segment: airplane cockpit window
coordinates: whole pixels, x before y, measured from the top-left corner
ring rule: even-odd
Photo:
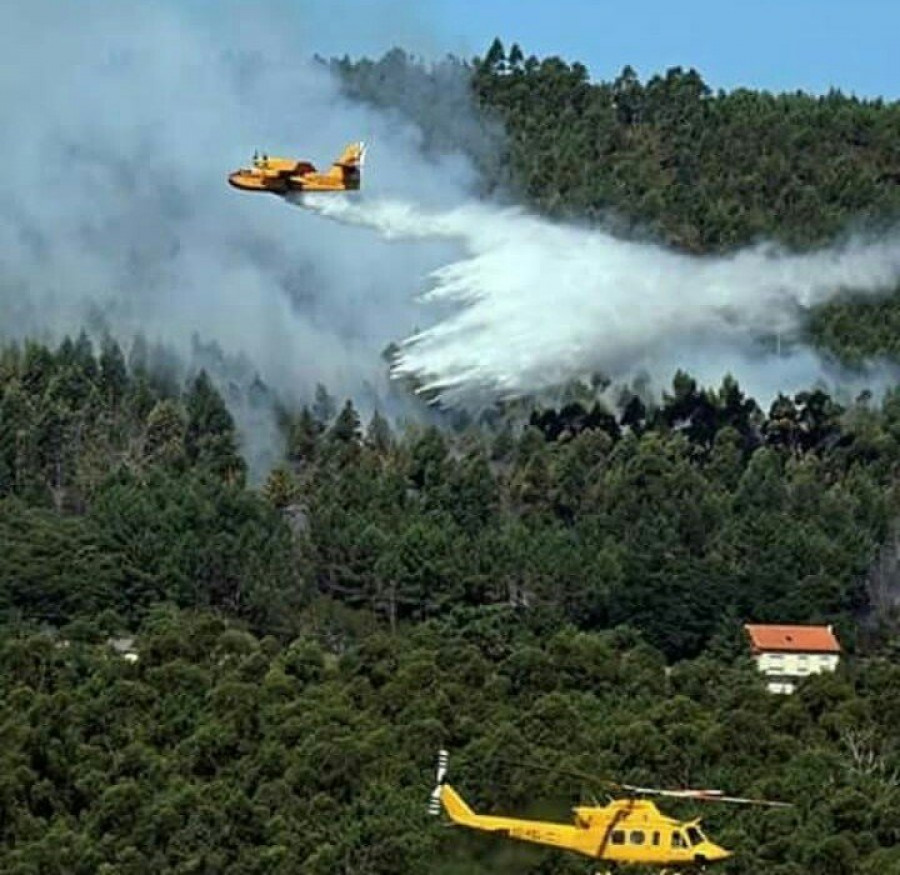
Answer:
[[[705,840],[701,832],[695,827],[688,827],[687,834],[690,844],[696,846]]]

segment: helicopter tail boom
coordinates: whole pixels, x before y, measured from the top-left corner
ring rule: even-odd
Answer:
[[[440,801],[451,820],[461,825],[472,826],[478,826],[481,819],[467,804],[454,788],[448,784],[440,786]]]
[[[446,751],[441,750],[438,758],[437,785],[432,793],[429,805],[430,814],[438,815],[442,807],[450,820],[461,826],[492,833],[528,842],[572,850],[590,857],[595,856],[597,839],[589,831],[569,825],[500,816],[478,814],[469,806],[458,792],[446,781],[448,758]]]
[[[443,749],[438,752],[436,775],[436,785],[430,797],[428,810],[431,815],[439,815],[442,807],[453,822],[461,825],[484,829],[495,829],[506,819],[488,817],[476,814],[453,787],[447,781],[447,776],[449,764],[449,753]]]
[[[450,784],[443,784],[440,788],[440,801],[450,819],[458,825],[531,843],[565,849],[591,857],[596,856],[597,836],[589,831],[570,825],[509,817],[478,814],[472,810],[456,790]]]

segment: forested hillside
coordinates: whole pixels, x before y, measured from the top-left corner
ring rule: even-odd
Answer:
[[[363,423],[353,404],[320,389],[310,407],[276,407],[284,457],[259,488],[248,485],[246,455],[224,397],[205,370],[182,376],[153,364],[140,337],[128,345],[83,334],[52,346],[29,340],[0,349],[0,871],[11,874],[360,873],[371,875],[586,872],[585,861],[443,828],[425,815],[437,747],[451,749],[454,780],[477,808],[567,819],[571,805],[595,790],[573,779],[503,764],[502,759],[537,761],[642,784],[712,786],[794,802],[784,812],[663,805],[677,816],[705,815],[710,834],[737,854],[719,869],[732,875],[872,875],[900,870],[900,693],[897,550],[900,389],[841,403],[814,389],[761,407],[730,378],[709,389],[680,372],[658,404],[628,393],[608,404],[588,387],[569,386],[553,409],[522,400],[473,415],[432,413],[433,426],[393,424],[377,414]],[[335,62],[352,93],[391,105],[389,82],[421,77],[396,108],[414,117],[430,104],[429,150],[473,143],[483,185],[555,215],[622,221],[689,250],[714,251],[764,236],[809,246],[857,224],[874,227],[896,214],[898,108],[846,98],[709,93],[697,74],[675,71],[642,84],[628,71],[615,83],[590,83],[581,66],[527,59],[498,45],[472,67],[454,60],[438,74],[395,52],[379,62]],[[809,678],[792,698],[769,696],[748,657],[740,625],[747,621],[834,622],[848,655],[836,676]],[[866,356],[888,342],[892,303],[859,327],[843,303],[819,314],[816,330],[849,355]],[[486,139],[475,138],[465,90],[451,92],[458,114],[437,113],[428,88],[447,89],[447,77],[471,87],[488,118]],[[134,637],[134,662],[109,646],[119,636]],[[501,161],[484,149],[501,132]]]
[[[900,790],[897,785],[896,723],[900,716],[900,669],[886,661],[873,661],[846,674],[811,679],[795,697],[773,697],[762,690],[750,667],[709,659],[680,664],[667,676],[661,655],[626,633],[587,633],[500,608],[454,613],[393,635],[333,611],[310,612],[305,634],[289,643],[249,634],[213,615],[152,611],[141,630],[138,663],[126,662],[82,629],[66,648],[47,636],[8,631],[0,642],[0,864],[8,875],[95,875],[197,872],[224,875],[371,873],[375,875],[476,875],[480,873],[583,875],[589,862],[443,828],[425,814],[437,746],[450,745],[454,782],[476,807],[567,818],[582,789],[575,780],[502,764],[501,759],[526,759],[645,782],[711,784],[793,800],[795,807],[784,811],[702,810],[674,802],[664,807],[683,816],[706,814],[706,830],[739,854],[720,871],[774,875],[883,875],[900,867]]]
[[[332,60],[330,64],[352,97],[395,109],[427,129],[429,147],[469,151],[492,187],[509,187],[517,198],[552,216],[604,219],[610,211],[676,246],[700,253],[721,250],[761,239],[775,239],[798,247],[822,243],[850,230],[896,223],[900,208],[900,104],[861,100],[837,91],[818,97],[802,93],[774,94],[746,89],[713,93],[696,70],[674,68],[642,80],[629,66],[613,81],[592,81],[585,66],[555,58],[525,57],[516,44],[507,53],[498,39],[484,56],[467,65],[453,59],[430,66],[396,49],[377,61]],[[453,88],[448,110],[448,83],[468,82],[481,110],[482,136],[474,136],[460,86]],[[493,164],[485,153],[489,142],[501,153]],[[508,137],[497,140],[493,124],[499,124]]]
[[[574,400],[561,409],[502,415],[452,433],[420,428],[396,434],[381,416],[363,426],[349,401],[339,410],[323,390],[314,411],[281,412],[287,456],[260,492],[247,490],[230,415],[204,372],[179,387],[163,384],[109,339],[98,353],[84,335],[53,350],[35,343],[4,349],[0,403],[0,608],[3,614],[0,798],[4,872],[372,872],[584,871],[580,863],[546,851],[512,849],[438,829],[423,815],[434,749],[445,744],[458,753],[459,781],[479,805],[565,814],[582,789],[568,779],[506,768],[496,760],[513,753],[643,782],[717,784],[798,801],[791,813],[713,813],[717,837],[740,848],[730,872],[882,872],[897,838],[896,669],[873,652],[891,653],[891,617],[870,617],[868,647],[844,674],[812,680],[791,701],[769,697],[748,662],[738,626],[742,620],[834,620],[851,648],[865,600],[866,571],[897,510],[895,479],[900,456],[900,393],[876,410],[864,398],[845,411],[820,392],[778,400],[766,414],[730,380],[716,392],[702,391],[684,374],[656,410],[632,397],[619,417]],[[138,661],[129,663],[104,644],[109,636],[137,630]]]
[[[506,51],[499,40],[469,67],[452,59],[432,67],[396,50],[377,61],[331,61],[351,96],[393,108],[430,130],[429,146],[468,152],[481,172],[486,190],[505,193],[553,217],[597,220],[622,233],[639,233],[694,253],[725,251],[763,240],[775,240],[793,248],[816,247],[855,233],[897,233],[900,210],[900,103],[862,100],[836,91],[817,97],[802,93],[774,94],[744,89],[714,94],[697,71],[677,68],[642,79],[628,67],[614,81],[591,81],[585,66],[556,58],[526,57],[516,44]],[[852,363],[880,353],[897,358],[896,324],[900,323],[900,296],[869,304],[856,303],[851,298],[817,310],[809,325],[810,338]],[[448,106],[446,81],[468,82],[483,114],[481,136],[475,136],[457,87]],[[507,136],[497,137],[498,124]]]
[[[235,613],[262,633],[291,633],[292,614],[318,593],[367,611],[390,625],[440,616],[452,607],[508,605],[547,612],[584,629],[630,625],[672,659],[696,655],[716,636],[731,637],[742,619],[841,622],[852,641],[852,618],[865,605],[864,578],[897,510],[896,472],[900,463],[900,390],[889,393],[880,409],[863,397],[846,411],[821,391],[777,399],[766,414],[728,378],[718,390],[703,390],[681,373],[659,407],[649,409],[634,395],[617,418],[599,405],[573,400],[558,410],[511,411],[448,434],[435,427],[410,427],[397,435],[377,413],[364,430],[350,401],[339,411],[323,389],[315,410],[281,411],[287,458],[259,491],[247,491],[231,415],[202,370],[182,391],[156,383],[138,362],[129,370],[116,341],[106,340],[98,356],[85,335],[54,350],[32,342],[3,351],[0,405],[0,523],[5,549],[0,557],[0,609],[9,620],[19,616],[57,625],[107,608],[134,622],[159,600],[191,608],[208,606]]]

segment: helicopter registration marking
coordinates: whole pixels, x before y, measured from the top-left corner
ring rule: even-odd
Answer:
[[[532,828],[522,828],[510,831],[514,836],[519,838],[537,842],[549,843],[553,844],[558,842],[559,838],[555,831],[551,831]]]

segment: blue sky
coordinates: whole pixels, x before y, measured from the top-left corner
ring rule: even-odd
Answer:
[[[294,0],[294,10],[311,33],[311,41],[321,54],[379,54],[395,43],[426,57],[450,52],[467,56],[483,52],[496,34],[508,45],[517,40],[526,52],[542,56],[553,54],[585,63],[595,79],[614,77],[628,63],[644,78],[673,66],[695,67],[713,88],[749,87],[777,91],[804,90],[822,94],[832,86],[866,97],[900,98],[900,0],[644,0],[637,2],[602,0]]]

